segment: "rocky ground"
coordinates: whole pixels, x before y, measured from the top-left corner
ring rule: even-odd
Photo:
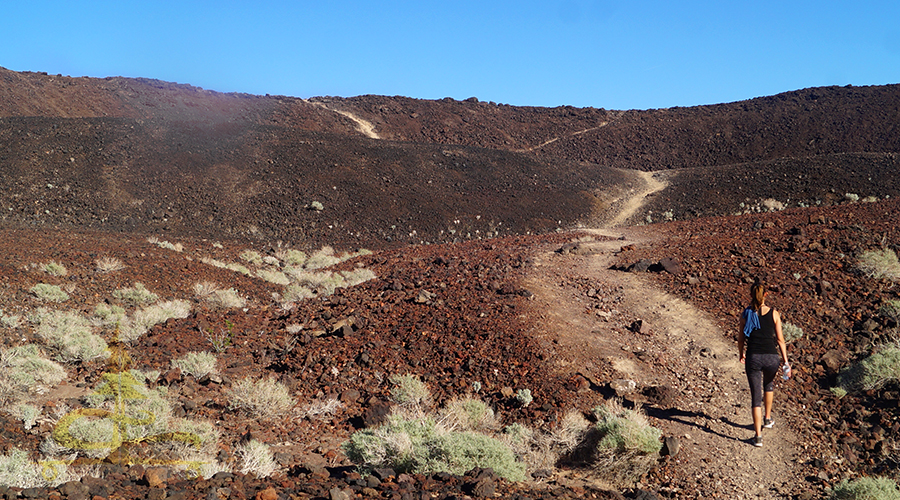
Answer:
[[[167,320],[124,348],[135,368],[160,372],[149,384],[167,391],[175,415],[210,422],[223,434],[214,458],[227,469],[237,463],[237,445],[254,438],[272,445],[280,468],[270,479],[230,471],[191,481],[171,467],[146,460],[146,444],[132,442],[81,479],[50,489],[0,489],[5,498],[466,498],[817,498],[841,479],[896,472],[898,465],[898,385],[839,398],[830,391],[839,371],[894,335],[896,320],[880,312],[883,301],[898,298],[894,284],[865,277],[855,265],[863,250],[898,247],[897,134],[898,86],[810,89],[725,105],[641,111],[517,108],[473,99],[428,101],[370,96],[349,99],[230,95],[155,80],[75,78],[0,70],[0,310],[22,320],[0,324],[3,348],[40,341],[28,317],[45,306],[91,314],[98,304],[120,305],[112,292],[140,281],[163,300],[184,299],[191,304],[187,318]],[[665,434],[669,454],[634,483],[615,486],[599,480],[590,470],[562,466],[513,484],[477,469],[464,476],[379,473],[361,478],[339,448],[352,432],[379,423],[388,410],[389,375],[416,373],[430,386],[436,404],[477,391],[504,420],[552,430],[568,409],[584,411],[617,394],[628,405],[640,405]],[[773,285],[771,303],[806,334],[789,346],[796,376],[778,387],[777,426],[761,451],[749,446],[747,395],[732,338],[748,285],[758,276]],[[325,245],[374,251],[338,265],[333,270],[371,269],[376,279],[286,306],[284,287],[212,263],[248,264],[240,256],[248,248],[273,259],[289,248],[311,251]],[[98,361],[66,364],[67,379],[49,392],[31,396],[43,415],[33,428],[0,411],[0,452],[26,448],[34,457],[64,412],[80,408],[103,374],[117,367]],[[229,407],[226,393],[243,377],[271,376],[288,386],[297,404],[288,414],[257,417]],[[171,368],[171,360],[191,351],[211,350],[218,345],[218,375],[198,378]],[[234,289],[248,301],[241,307],[212,308],[192,290],[199,281]],[[59,304],[44,303],[29,289],[39,283],[58,285],[70,298]],[[100,273],[95,261],[108,256],[121,260],[123,269]],[[39,267],[52,261],[65,265],[66,276],[52,276]],[[523,408],[510,395],[529,388],[535,401]]]
[[[746,453],[746,397],[740,374],[720,379],[718,361],[727,360],[738,312],[751,276],[761,276],[776,287],[771,301],[789,321],[802,326],[806,335],[790,346],[796,376],[779,387],[778,415],[787,441],[772,440],[766,451],[787,450],[788,473],[754,490],[758,497],[816,498],[825,488],[846,477],[894,470],[897,462],[897,386],[838,399],[829,392],[835,372],[887,336],[894,325],[876,312],[882,300],[897,296],[889,284],[872,281],[854,269],[854,258],[860,252],[897,239],[895,201],[651,225],[620,240],[617,232],[508,238],[380,252],[342,264],[371,268],[379,278],[321,299],[312,299],[285,311],[270,296],[278,286],[199,262],[204,256],[235,262],[244,246],[185,239],[182,253],[164,249],[135,236],[75,231],[33,231],[19,227],[4,227],[3,311],[25,313],[42,305],[26,291],[35,282],[57,282],[72,291],[65,308],[88,311],[118,288],[141,281],[164,298],[191,297],[190,286],[203,279],[235,287],[251,300],[246,310],[214,311],[195,301],[190,317],[161,324],[128,348],[135,367],[156,369],[183,415],[213,421],[223,433],[220,459],[234,462],[233,446],[249,436],[275,445],[283,470],[271,480],[224,472],[208,480],[189,481],[140,466],[104,464],[100,479],[25,494],[40,497],[152,497],[201,498],[213,493],[241,497],[341,497],[335,489],[384,498],[427,490],[439,498],[474,492],[478,478],[404,476],[363,479],[342,456],[339,445],[355,430],[379,421],[387,406],[388,374],[419,373],[432,389],[437,403],[471,391],[473,382],[482,384],[481,395],[497,408],[504,421],[551,427],[567,408],[587,409],[612,393],[610,383],[627,377],[638,381],[639,390],[625,399],[644,404],[648,414],[671,436],[682,440],[682,450],[635,486],[664,498],[727,497],[731,461],[718,462],[706,437],[727,434],[731,453]],[[291,388],[300,408],[317,401],[337,399],[341,407],[328,416],[256,419],[229,409],[223,391],[242,376],[272,374]],[[587,477],[561,473],[557,476],[514,485],[490,476],[481,479],[503,497],[614,495]],[[227,322],[233,323],[233,345],[219,354],[220,378],[198,380],[170,369],[169,360],[189,351],[211,349],[208,333]],[[643,259],[654,264],[668,258],[678,264],[669,271],[638,275],[601,266],[614,277],[595,275],[564,260],[592,258],[554,252],[575,240],[574,248],[606,245],[605,258],[622,270]],[[62,400],[51,394],[38,399],[48,415],[56,404],[80,407],[78,396],[88,391],[108,367],[102,363],[71,364]],[[3,414],[2,448],[36,448],[53,428],[49,420],[26,432],[20,422]],[[711,325],[698,330],[696,319],[668,325],[656,311],[677,306],[697,309]],[[114,273],[97,274],[93,261],[100,256],[117,256],[128,266]],[[35,339],[26,324],[2,332],[7,346]],[[51,260],[65,264],[70,274],[51,278],[30,265]],[[536,402],[526,409],[513,405],[507,393],[529,387]],[[568,301],[551,310],[542,306],[548,285]],[[561,327],[583,315],[607,326],[584,329]],[[657,286],[668,291],[669,298],[649,295]],[[642,307],[635,303],[635,289],[649,302]],[[718,338],[699,333],[715,329]]]

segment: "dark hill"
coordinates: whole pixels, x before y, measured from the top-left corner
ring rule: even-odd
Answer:
[[[845,193],[879,197],[900,195],[894,152],[900,151],[900,86],[807,89],[743,102],[702,107],[639,111],[610,111],[602,109],[512,107],[470,99],[427,101],[398,97],[312,98],[226,94],[155,80],[119,78],[76,78],[0,70],[0,218],[32,224],[48,223],[111,229],[280,240],[303,247],[329,243],[345,247],[445,241],[511,233],[544,232],[591,221],[621,191],[640,181],[633,170],[666,170],[670,188],[658,193],[647,209],[680,218],[735,212],[771,197],[786,205],[842,202]]]

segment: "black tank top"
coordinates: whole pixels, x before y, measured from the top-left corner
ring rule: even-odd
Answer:
[[[768,312],[764,315],[760,315],[760,328],[753,331],[747,340],[747,354],[779,354],[776,337],[774,315],[773,316],[774,308],[770,307]]]

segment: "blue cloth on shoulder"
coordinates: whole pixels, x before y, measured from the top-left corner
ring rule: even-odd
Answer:
[[[746,337],[749,337],[753,331],[761,328],[759,317],[758,313],[748,306],[743,313],[743,318],[745,321],[743,332]]]

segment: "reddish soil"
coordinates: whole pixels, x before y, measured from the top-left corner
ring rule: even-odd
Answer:
[[[577,108],[518,108],[474,101],[420,101],[395,97],[301,99],[220,94],[188,86],[141,79],[92,79],[0,71],[0,310],[22,315],[42,305],[27,289],[40,282],[62,285],[72,296],[62,307],[87,312],[118,288],[140,281],[163,298],[191,298],[193,284],[208,279],[250,298],[246,310],[213,311],[194,300],[190,317],[156,326],[129,349],[135,366],[159,370],[184,415],[212,420],[223,432],[221,459],[233,461],[234,445],[248,436],[276,445],[282,471],[270,480],[228,473],[204,481],[173,478],[152,489],[144,467],[106,463],[101,478],[51,490],[1,492],[39,498],[207,498],[229,494],[239,498],[341,498],[340,493],[388,498],[458,498],[489,482],[503,498],[654,498],[815,498],[844,478],[896,471],[900,448],[897,385],[838,399],[831,394],[836,369],[823,355],[846,366],[898,326],[877,312],[882,300],[898,298],[892,285],[865,278],[853,267],[862,250],[897,246],[898,202],[851,203],[845,193],[896,199],[900,86],[810,89],[738,103],[692,108],[625,112]],[[377,422],[386,405],[387,375],[417,373],[429,384],[437,404],[472,390],[474,381],[504,420],[549,428],[571,407],[586,411],[613,393],[608,383],[628,377],[640,385],[625,401],[643,406],[654,422],[683,443],[681,453],[665,458],[633,487],[619,493],[593,481],[587,471],[560,469],[549,477],[512,485],[485,474],[360,478],[338,448],[352,431]],[[758,276],[777,286],[771,303],[807,334],[790,346],[796,377],[778,388],[778,432],[756,456],[740,441],[748,437],[746,388],[728,351],[748,283]],[[248,247],[269,255],[286,246],[312,250],[324,244],[376,250],[341,266],[364,265],[378,278],[284,311],[271,296],[282,287],[201,263],[203,256],[234,263]],[[253,419],[228,407],[224,392],[237,378],[271,374],[289,386],[300,406],[334,397],[344,405],[328,418]],[[210,349],[206,332],[222,328],[232,322],[235,342],[219,356],[223,379],[198,381],[168,369],[170,360],[188,351]],[[48,422],[25,432],[21,423],[0,411],[0,452],[15,446],[35,450],[52,429]],[[72,395],[95,385],[105,364],[67,365],[68,405],[81,405]],[[662,219],[664,211],[679,221],[604,233],[555,230]],[[619,271],[644,258],[656,264],[666,257],[679,264],[670,272],[636,274]],[[7,347],[36,339],[26,322],[16,329],[0,327],[0,340]],[[731,216],[768,198],[792,208],[774,213]],[[127,268],[98,275],[93,261],[105,255],[120,258]],[[68,267],[68,277],[52,278],[32,266],[54,260]],[[502,393],[530,388],[536,402],[521,409]],[[184,244],[180,254],[146,242],[148,235]],[[580,240],[587,254],[556,254],[555,249]],[[652,171],[665,186],[650,189],[647,176],[626,169]],[[380,140],[360,133],[359,119],[372,124]],[[61,403],[47,398],[44,410]]]

